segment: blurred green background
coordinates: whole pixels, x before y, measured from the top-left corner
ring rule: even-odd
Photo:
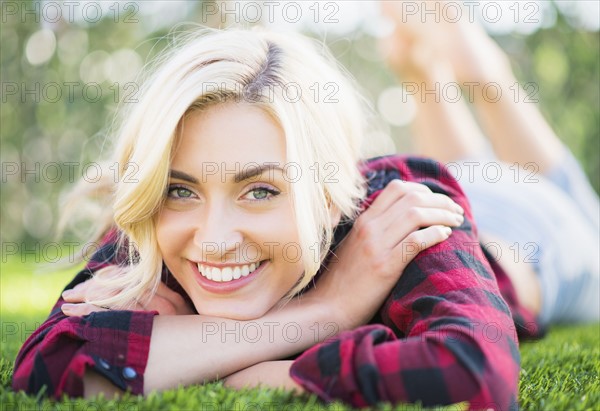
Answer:
[[[297,30],[325,40],[334,54],[357,79],[381,114],[399,151],[410,152],[410,107],[402,105],[386,94],[398,84],[377,55],[375,39],[385,28],[373,2],[346,1],[334,2],[302,2],[302,18],[295,22],[298,2],[275,2],[270,14],[264,7],[258,20],[258,3],[170,1],[128,2],[111,1],[97,2],[6,2],[2,4],[0,33],[2,96],[0,123],[2,150],[1,234],[3,263],[22,254],[24,260],[53,262],[61,251],[43,247],[52,239],[57,222],[59,203],[84,172],[92,179],[96,171],[93,162],[106,157],[108,146],[106,139],[118,102],[134,104],[137,89],[136,77],[145,63],[168,43],[165,37],[176,24],[184,22],[219,27],[237,24],[264,24],[287,30]],[[540,108],[553,128],[581,162],[596,191],[600,189],[599,70],[600,61],[597,2],[509,1],[502,4],[503,17],[497,22],[483,21],[486,28],[509,54],[519,81],[537,83]],[[181,24],[177,30],[189,27]],[[395,118],[388,113],[394,109]]]

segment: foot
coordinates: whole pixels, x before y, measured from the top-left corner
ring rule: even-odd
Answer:
[[[455,14],[445,13],[447,1],[437,1],[437,16],[433,14],[422,14],[420,8],[422,4],[410,2],[413,9],[409,8],[406,1],[381,1],[382,12],[395,22],[395,29],[392,35],[382,41],[382,49],[384,56],[392,68],[402,76],[413,77],[441,64],[449,63],[456,77],[459,82],[484,82],[491,81],[507,72],[510,73],[510,65],[506,56],[500,48],[478,24],[469,22],[468,11],[462,10],[462,19],[455,21]],[[427,10],[432,10],[434,2],[427,2]],[[458,3],[452,1],[453,11]]]

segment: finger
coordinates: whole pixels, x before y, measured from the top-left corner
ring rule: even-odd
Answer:
[[[156,293],[156,295],[160,296],[165,298],[172,295],[176,292],[172,290],[165,284],[165,283],[161,281],[158,286]]]
[[[422,184],[410,182],[394,179],[387,184],[387,185],[373,202],[372,204],[363,214],[368,214],[372,216],[378,215],[389,208],[393,204],[410,192],[416,191],[426,193],[431,193],[431,190],[426,186]]]
[[[423,208],[408,212],[401,216],[385,222],[387,225],[386,229],[379,228],[380,238],[380,243],[382,248],[392,249],[407,239],[412,233],[420,231],[432,226],[460,227],[464,221],[462,216],[445,210]],[[380,228],[385,224],[382,222]]]
[[[177,313],[177,309],[186,306],[186,302],[182,295],[181,295],[167,286],[167,285],[162,282],[159,285],[156,295],[153,298],[151,302],[153,305],[151,309],[155,309],[162,313],[175,314]],[[147,308],[148,311],[151,308]]]
[[[185,301],[182,295],[170,288],[165,284],[161,282],[157,291],[156,295],[163,298],[168,301],[176,305],[185,303]]]
[[[381,242],[381,246],[386,247],[390,249],[395,247],[414,231],[431,226],[438,225],[442,225],[452,227],[458,227],[462,225],[464,221],[464,216],[460,213],[443,208],[415,207],[406,207],[406,203],[398,202],[381,215],[369,222],[375,227]]]
[[[93,312],[102,311],[108,311],[108,309],[94,305],[89,303],[85,303],[73,304],[66,303],[61,306],[61,309],[65,315],[70,316],[82,316],[87,315]]]
[[[429,208],[443,208],[457,213],[464,214],[464,209],[447,195],[438,193],[417,191],[411,191],[401,198],[401,201],[408,206],[417,206]],[[395,205],[394,203],[391,207]]]
[[[158,285],[155,294],[145,294],[145,296],[135,301],[141,309],[145,311],[157,310],[162,314],[165,312],[174,312],[174,310],[169,310],[170,306],[175,306],[183,302],[183,298],[180,294],[168,287],[162,280]]]
[[[70,302],[84,302],[85,300],[86,293],[90,283],[93,280],[87,280],[87,281],[77,284],[74,288],[63,291],[62,296],[65,301]]]
[[[465,212],[462,206],[447,195],[438,193],[432,193],[427,196],[427,201],[422,204],[423,207],[430,207],[443,208],[452,211],[461,215],[464,215]]]
[[[450,237],[452,233],[452,228],[440,225],[435,225],[421,230],[415,231],[408,236],[399,244],[393,249],[393,256],[406,264],[408,264],[420,252],[444,241]]]
[[[382,238],[389,239],[392,246],[394,246],[404,239],[411,232],[423,228],[435,225],[443,225],[453,227],[457,227],[462,225],[464,221],[463,215],[446,209],[434,208],[412,207],[407,209],[398,207],[397,209],[391,210],[379,218],[383,221],[380,221],[379,226],[383,233]]]

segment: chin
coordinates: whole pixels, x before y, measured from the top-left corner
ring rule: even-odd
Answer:
[[[260,318],[265,315],[268,309],[257,309],[250,311],[246,311],[242,312],[227,310],[212,310],[210,309],[198,310],[199,315],[203,315],[233,320],[242,321],[246,321],[255,320]]]

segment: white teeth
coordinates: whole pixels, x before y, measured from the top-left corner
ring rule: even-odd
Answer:
[[[233,268],[231,267],[226,267],[222,269],[214,267],[205,266],[201,264],[197,264],[198,271],[205,277],[212,281],[221,282],[227,282],[238,279],[241,277],[246,277],[257,268],[260,266],[260,263],[253,263],[249,265],[237,266]]]
[[[222,274],[220,269],[216,268],[212,268],[211,272],[212,276],[212,280],[215,281],[219,282],[222,281]]]
[[[230,281],[233,279],[233,271],[231,267],[225,267],[222,271],[221,269],[222,276],[222,280],[223,282]]]

